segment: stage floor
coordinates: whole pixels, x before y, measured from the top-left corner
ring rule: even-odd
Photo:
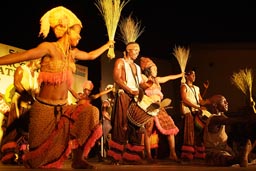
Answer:
[[[214,171],[218,170],[225,171],[238,171],[242,170],[251,171],[255,171],[256,167],[256,162],[254,162],[250,163],[248,167],[244,168],[242,168],[237,165],[235,165],[231,167],[211,167],[207,166],[201,161],[196,161],[189,163],[178,163],[166,160],[157,160],[157,163],[152,164],[134,165],[112,165],[107,162],[99,162],[95,159],[89,159],[90,163],[96,166],[98,168],[96,169],[85,169],[87,170],[108,171],[140,171],[144,170],[149,171]],[[13,166],[0,164],[0,170],[3,171],[8,171],[6,170],[15,171],[26,171],[31,170],[31,169],[27,169],[22,166]],[[71,162],[72,161],[68,160],[65,163],[64,168],[60,169],[49,169],[52,170],[66,170],[64,171],[77,170],[71,168]],[[34,170],[47,170],[45,169],[33,169]]]

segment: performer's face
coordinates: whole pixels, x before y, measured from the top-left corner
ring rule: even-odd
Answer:
[[[157,76],[157,66],[154,65],[150,67],[151,73],[152,76],[155,77]]]
[[[228,103],[225,97],[222,97],[219,102],[218,105],[218,107],[219,111],[223,112],[227,112],[228,110]]]
[[[82,98],[88,98],[90,95],[91,94],[91,90],[87,89],[84,89],[83,91]]]
[[[70,43],[70,44],[72,47],[76,47],[78,44],[81,38],[80,34],[81,28],[79,25],[74,25],[76,26],[71,27],[69,31]]]
[[[126,50],[127,54],[126,55],[127,57],[133,59],[131,60],[135,60],[138,56],[140,51],[140,47],[139,44],[135,43],[127,45]]]
[[[194,71],[192,71],[187,75],[186,76],[187,80],[193,83],[194,81],[195,83],[196,75]]]

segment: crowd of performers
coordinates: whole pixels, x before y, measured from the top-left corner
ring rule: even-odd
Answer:
[[[107,86],[105,90],[95,95],[90,95],[94,87],[92,81],[84,81],[83,86],[83,92],[79,93],[72,90],[72,75],[75,70],[75,60],[93,60],[114,45],[114,41],[110,41],[97,49],[90,52],[81,51],[76,47],[80,39],[82,24],[78,18],[69,10],[61,6],[48,11],[41,19],[41,26],[40,35],[46,38],[51,28],[57,38],[57,42],[43,42],[36,47],[24,52],[9,54],[0,58],[0,66],[25,61],[30,61],[16,69],[14,77],[14,91],[11,102],[7,103],[4,99],[5,94],[0,96],[0,118],[2,122],[1,137],[1,160],[3,164],[22,164],[27,168],[61,168],[65,160],[71,158],[72,162],[71,167],[75,169],[91,169],[96,168],[87,161],[89,153],[99,139],[103,136],[104,149],[106,153],[105,158],[113,164],[142,164],[146,161],[154,162],[151,152],[152,145],[150,139],[155,130],[167,138],[169,154],[168,159],[175,162],[190,161],[196,158],[204,160],[211,166],[230,166],[236,163],[245,168],[253,158],[251,153],[255,145],[254,138],[249,134],[240,145],[239,154],[230,146],[225,126],[238,124],[247,126],[245,130],[249,133],[255,124],[255,112],[247,110],[248,117],[242,119],[238,117],[232,118],[225,115],[228,110],[228,103],[224,96],[216,95],[207,99],[202,98],[199,87],[195,85],[195,70],[190,70],[177,74],[160,77],[157,73],[157,67],[153,60],[147,57],[140,57],[140,65],[134,62],[140,54],[140,45],[135,42],[128,42],[123,56],[115,60],[113,71],[114,84]],[[160,84],[173,80],[183,78],[187,80],[181,84],[180,90],[182,103],[181,112],[184,123],[182,128],[178,128],[175,122],[165,109],[170,105],[171,100],[165,99]],[[183,130],[183,139],[180,156],[177,152],[175,136]],[[109,98],[102,102],[102,109],[97,108],[91,102],[105,94]],[[68,91],[78,100],[75,104],[67,104]]]

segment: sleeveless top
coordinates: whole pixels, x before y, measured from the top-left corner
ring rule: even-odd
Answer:
[[[126,62],[123,58],[125,70],[126,76],[126,84],[128,87],[134,91],[138,90],[139,89],[139,85],[142,81],[141,71],[140,67],[136,64],[134,63],[136,67],[136,71],[137,75],[135,76],[134,76],[131,68],[128,62]]]
[[[153,85],[145,90],[146,95],[150,97],[158,96],[156,97],[156,101],[155,102],[160,100],[160,102],[163,98],[163,94],[161,90],[161,86],[153,80]]]
[[[186,86],[186,95],[190,102],[194,104],[199,104],[199,96],[200,90],[198,86],[193,85],[193,87],[188,86],[185,82],[184,84],[181,84]],[[190,113],[192,109],[192,111],[196,111],[198,110],[192,107],[186,106],[186,104],[182,103],[182,110],[183,114],[188,113]]]

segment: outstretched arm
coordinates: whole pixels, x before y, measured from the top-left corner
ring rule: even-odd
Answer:
[[[72,94],[74,98],[78,100],[81,99],[81,98],[77,92],[76,92],[71,88],[69,88],[70,93]]]
[[[47,55],[51,56],[50,55],[50,49],[53,45],[51,43],[47,42],[43,42],[36,47],[22,52],[14,53],[10,54],[0,57],[0,65],[4,65],[17,63],[30,60],[37,59],[41,58]]]
[[[182,71],[182,73],[174,75],[170,75],[161,77],[157,77],[159,83],[164,83],[168,81],[177,79],[183,77],[184,73]]]
[[[21,82],[23,75],[23,71],[20,65],[15,71],[14,76],[14,85],[17,92],[21,94],[24,90],[23,85],[22,86]]]
[[[114,88],[106,90],[100,92],[100,93],[93,95],[90,96],[92,100],[96,99],[114,90],[112,89]]]
[[[108,42],[97,49],[94,50],[89,52],[82,51],[76,48],[75,50],[74,48],[75,54],[75,58],[79,60],[93,60],[100,56],[102,54],[111,47],[115,46],[114,45],[114,41],[108,41]]]

